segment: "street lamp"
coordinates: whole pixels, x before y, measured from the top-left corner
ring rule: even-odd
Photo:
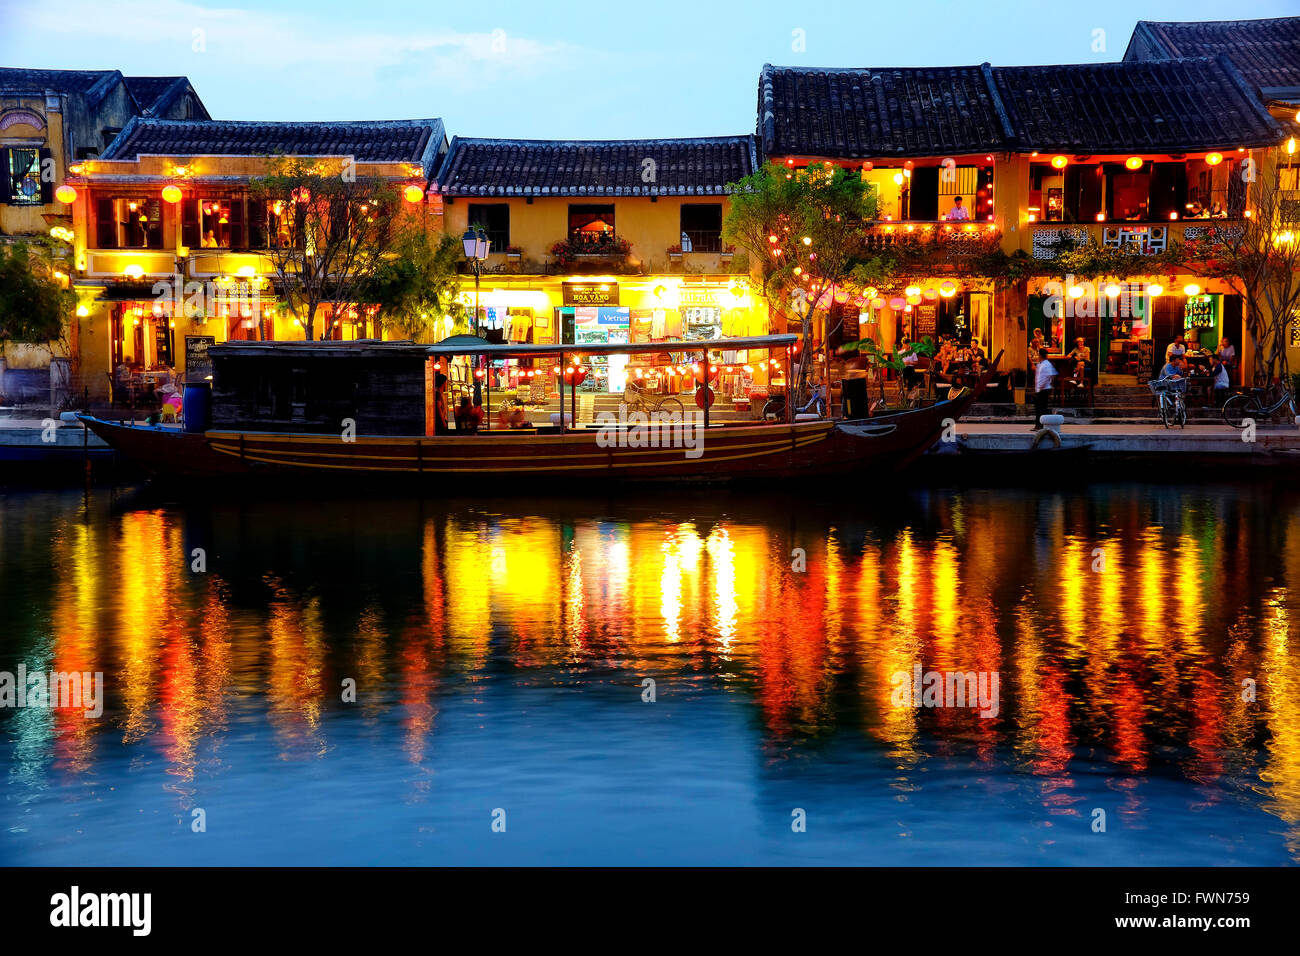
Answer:
[[[482,264],[487,258],[491,244],[482,230],[470,226],[462,237],[463,246],[465,257],[472,263],[475,279],[475,302],[474,311],[473,334],[478,335],[479,309],[479,292],[481,268]]]

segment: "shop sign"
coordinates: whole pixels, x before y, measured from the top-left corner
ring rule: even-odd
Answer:
[[[1217,327],[1217,314],[1215,297],[1208,295],[1190,297],[1185,305],[1184,329],[1211,329]]]
[[[1138,345],[1139,349],[1138,356],[1138,369],[1137,374],[1140,381],[1153,378],[1155,373],[1154,365],[1155,349],[1154,340],[1149,338],[1139,339]]]
[[[617,283],[580,283],[566,282],[562,284],[563,304],[570,306],[610,306],[619,304],[619,288]]]
[[[185,340],[185,374],[188,381],[199,381],[213,373],[212,361],[209,354],[209,348],[215,344],[215,337],[186,335]]]
[[[679,305],[684,308],[696,307],[707,308],[719,308],[719,294],[721,290],[716,288],[691,288],[681,287],[679,291]]]

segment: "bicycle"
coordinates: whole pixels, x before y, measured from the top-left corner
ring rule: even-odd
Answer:
[[[783,393],[771,397],[763,406],[762,415],[764,420],[772,420],[783,421],[786,417],[786,397]],[[827,414],[827,408],[824,400],[819,394],[812,403],[811,408],[818,416],[824,418]]]
[[[661,418],[682,420],[684,415],[684,406],[680,400],[671,395],[663,396],[647,393],[642,386],[629,382],[625,387],[624,404],[628,412],[639,411],[646,413],[648,417],[657,415]]]
[[[1267,388],[1252,388],[1250,392],[1234,395],[1224,403],[1223,416],[1226,423],[1235,428],[1244,429],[1249,421],[1258,422],[1269,418],[1284,406],[1288,406],[1293,416],[1298,414],[1294,395],[1287,389],[1279,385]],[[1264,404],[1269,394],[1276,390],[1278,397],[1270,404]]]
[[[1187,378],[1168,378],[1149,381],[1149,389],[1158,397],[1162,421],[1167,429],[1176,424],[1181,428],[1185,428],[1187,417],[1185,396],[1187,385]]]

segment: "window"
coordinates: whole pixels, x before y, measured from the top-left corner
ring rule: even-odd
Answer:
[[[38,150],[14,148],[8,150],[8,182],[5,201],[12,205],[42,205],[42,193],[40,177],[40,156]]]
[[[490,252],[505,253],[509,246],[509,204],[469,204],[468,209],[468,226],[482,229],[490,242]]]
[[[722,251],[722,204],[682,204],[680,218],[681,244],[683,251],[704,252],[716,253]]]
[[[243,217],[243,197],[224,198],[200,198],[198,205],[200,247],[207,248],[233,249],[243,247],[242,225]]]
[[[100,197],[94,201],[96,247],[105,249],[120,248],[163,248],[162,202],[160,198],[136,197]]]
[[[569,208],[568,224],[569,242],[574,245],[579,252],[601,252],[611,250],[615,244],[615,216],[613,204],[571,204]]]

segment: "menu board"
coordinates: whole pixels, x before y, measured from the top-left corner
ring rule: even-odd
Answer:
[[[915,307],[914,334],[918,339],[927,335],[933,337],[937,335],[937,306],[923,304]]]
[[[185,372],[186,380],[191,382],[203,380],[212,375],[213,369],[209,351],[210,346],[215,345],[215,337],[209,336],[198,336],[186,335],[185,340]]]
[[[1217,301],[1215,297],[1210,295],[1191,296],[1185,304],[1184,323],[1184,329],[1212,329],[1217,327]]]
[[[1137,373],[1139,380],[1149,380],[1154,378],[1155,372],[1154,367],[1155,343],[1151,338],[1138,340],[1138,362]]]

